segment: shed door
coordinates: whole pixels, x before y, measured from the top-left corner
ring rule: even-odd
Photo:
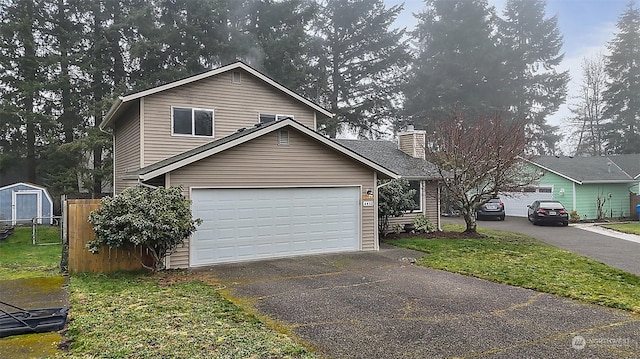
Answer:
[[[17,191],[13,193],[13,224],[20,223],[30,223],[33,218],[38,218],[40,224],[41,222],[41,218],[40,191]]]
[[[202,219],[202,223],[192,237],[190,244],[190,266],[202,266],[219,263],[293,256],[298,255],[358,250],[360,246],[360,191],[358,187],[341,187],[339,188],[287,188],[265,189],[193,189],[191,195],[194,217]]]

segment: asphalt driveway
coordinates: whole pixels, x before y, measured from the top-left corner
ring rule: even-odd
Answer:
[[[580,226],[571,225],[567,227],[548,225],[534,226],[525,218],[508,216],[504,221],[477,221],[479,227],[498,229],[526,234],[550,244],[597,260],[601,262],[640,276],[640,243],[626,240],[603,234],[585,230]],[[444,222],[460,223],[465,223],[461,218],[446,218]]]
[[[383,245],[381,251],[300,257],[211,267],[205,271],[227,287],[234,296],[250,303],[260,313],[288,325],[294,334],[324,356],[332,358],[640,358],[640,316],[621,311],[576,302],[551,295],[446,272],[411,265],[407,258],[418,257],[423,253]]]

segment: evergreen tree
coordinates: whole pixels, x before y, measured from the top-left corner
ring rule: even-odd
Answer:
[[[545,18],[546,0],[508,0],[498,27],[500,35],[501,47],[505,55],[504,64],[506,72],[505,91],[500,92],[507,100],[506,104],[515,117],[528,119],[530,129],[535,135],[533,139],[536,148],[546,150],[541,152],[551,152],[559,137],[554,134],[553,128],[545,125],[546,118],[557,110],[565,100],[569,78],[568,71],[558,73],[555,69],[563,59],[561,52],[562,40],[557,23],[557,17]]]
[[[504,80],[502,54],[499,50],[495,36],[495,11],[485,0],[454,1],[448,0],[427,0],[425,11],[416,15],[419,21],[413,34],[418,47],[417,56],[413,64],[413,74],[405,88],[406,99],[405,110],[409,119],[416,125],[429,130],[435,130],[437,121],[450,117],[455,112],[468,120],[504,109]]]
[[[609,79],[603,95],[606,105],[604,111],[604,117],[611,120],[606,129],[607,151],[611,153],[640,153],[640,10],[633,1],[631,1],[617,23],[618,32],[608,46],[610,53],[606,58],[606,73]]]
[[[246,61],[288,88],[305,95],[308,87],[308,75],[311,71],[311,58],[309,51],[311,39],[306,30],[316,14],[317,8],[314,3],[306,0],[288,0],[284,1],[264,0],[249,0],[246,7],[247,15],[246,33],[253,37],[252,51]]]
[[[46,74],[49,79],[46,88],[50,99],[49,106],[43,108],[44,112],[52,115],[56,121],[56,125],[47,142],[47,146],[40,159],[39,171],[43,178],[43,182],[56,197],[60,194],[78,192],[79,188],[78,177],[85,163],[82,152],[72,150],[74,142],[85,135],[85,129],[86,105],[82,103],[83,92],[86,87],[86,82],[79,70],[84,51],[82,25],[77,17],[80,11],[81,2],[77,0],[55,0],[48,9],[47,14],[49,24],[42,35],[52,52],[50,64]]]
[[[38,108],[45,104],[46,99],[43,95],[46,81],[46,72],[49,50],[43,43],[42,30],[45,26],[44,9],[48,8],[43,0],[15,0],[3,2],[0,6],[0,82],[3,89],[0,113],[4,123],[2,137],[2,156],[9,156],[13,161],[2,161],[3,164],[15,164],[18,159],[22,160],[26,169],[26,180],[35,183],[37,179],[36,172],[36,161],[39,149],[50,125],[49,117],[39,112]]]
[[[333,112],[336,116],[319,125],[320,129],[333,138],[342,129],[353,129],[362,137],[376,137],[380,135],[381,128],[398,118],[398,96],[403,73],[409,59],[404,38],[404,30],[390,29],[402,7],[396,6],[387,9],[382,0],[326,0],[320,4],[320,9],[314,26],[315,46],[315,99]]]

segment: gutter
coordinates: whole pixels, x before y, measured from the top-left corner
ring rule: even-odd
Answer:
[[[115,113],[119,109],[123,102],[123,97],[119,96],[115,102],[112,105],[105,116],[104,117],[102,121],[98,126],[100,130],[104,132],[103,130],[109,123],[112,117]]]

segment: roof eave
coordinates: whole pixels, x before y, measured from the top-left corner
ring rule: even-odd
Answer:
[[[636,181],[631,179],[627,179],[625,180],[588,180],[582,181],[581,185],[582,184],[617,184],[630,183],[634,183],[638,181]]]
[[[109,125],[112,120],[114,116],[120,108],[124,101],[124,98],[120,96],[116,100],[112,105],[103,119],[99,125],[99,130],[103,130]]]

